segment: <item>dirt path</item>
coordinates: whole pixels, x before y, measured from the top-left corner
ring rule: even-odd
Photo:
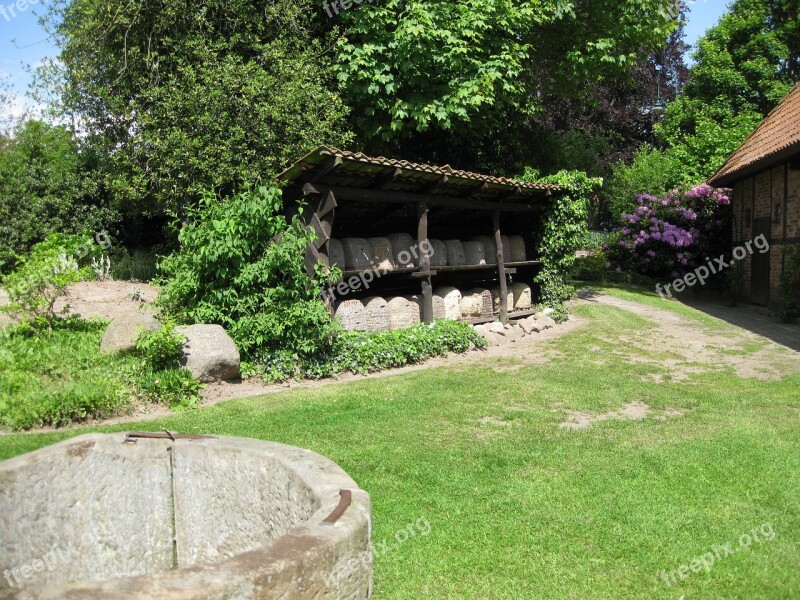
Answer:
[[[623,355],[634,361],[650,361],[635,350],[651,351],[655,348],[660,348],[674,354],[676,358],[660,360],[659,365],[668,367],[673,381],[686,379],[689,374],[710,371],[720,371],[731,367],[738,377],[774,380],[800,372],[800,353],[740,327],[732,326],[717,330],[703,326],[669,310],[662,310],[655,307],[589,291],[581,294],[581,302],[602,304],[627,311],[645,318],[659,326],[657,331],[646,340],[621,336],[614,341],[625,343],[616,345],[615,354]],[[661,381],[662,376],[654,374],[652,380]],[[746,307],[742,307],[741,311],[746,314]]]
[[[627,311],[645,318],[653,323],[657,329],[645,340],[621,335],[610,341],[614,343],[614,353],[635,362],[653,362],[661,373],[666,366],[672,381],[686,380],[690,374],[732,368],[738,376],[769,380],[800,372],[800,353],[780,345],[740,327],[710,328],[670,311],[584,289],[571,306],[596,303]],[[526,365],[548,364],[554,352],[546,343],[576,330],[591,322],[573,314],[567,322],[516,342],[464,354],[455,354],[430,360],[425,363],[367,375],[344,374],[334,379],[273,384],[253,380],[231,383],[221,382],[209,385],[202,391],[200,407],[205,408],[226,400],[272,394],[292,389],[307,389],[374,378],[392,377],[420,370],[441,367],[460,369],[478,365],[491,367],[498,371],[516,369]],[[140,305],[127,297],[131,287],[141,288],[147,300],[152,300],[157,290],[149,286],[124,282],[86,282],[85,289],[77,287],[70,290],[69,301],[73,309],[84,317],[99,315],[109,318]],[[156,405],[135,406],[133,414],[103,421],[83,423],[74,427],[106,425],[162,418],[175,413],[165,407]],[[655,348],[662,348],[671,352],[675,358],[654,360],[646,355]],[[648,379],[659,382],[664,381],[664,376],[654,372]]]

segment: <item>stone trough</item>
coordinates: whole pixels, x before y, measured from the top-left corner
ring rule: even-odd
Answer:
[[[216,599],[282,598],[369,598],[372,586],[370,498],[339,466],[318,454],[291,446],[241,438],[178,435],[167,433],[87,434],[0,463],[0,583],[0,598],[43,599],[147,598]]]

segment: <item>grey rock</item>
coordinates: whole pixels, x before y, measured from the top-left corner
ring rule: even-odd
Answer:
[[[154,317],[146,313],[136,312],[114,318],[108,326],[101,341],[100,351],[109,353],[131,350],[135,347],[136,340],[143,331],[158,331],[161,327],[161,323]]]
[[[540,322],[546,328],[550,328],[555,327],[556,324],[554,320],[550,317],[549,316],[545,316]]]
[[[181,363],[183,367],[190,371],[193,377],[199,381],[206,382],[217,380],[228,380],[238,378],[240,371],[240,354],[234,342],[222,327],[218,325],[196,325],[176,327],[176,331],[187,338],[182,351]]]
[[[528,318],[521,320],[519,324],[520,328],[523,332],[526,336],[527,334],[532,334],[535,321],[531,322]]]
[[[502,335],[504,331],[504,327],[502,323],[498,322],[493,322],[487,325],[487,331],[497,334]]]

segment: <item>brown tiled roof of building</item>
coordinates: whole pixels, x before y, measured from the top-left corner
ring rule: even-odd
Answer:
[[[714,185],[726,185],[745,175],[788,157],[792,153],[800,150],[800,83],[798,83],[731,156],[708,182]]]
[[[346,151],[326,146],[319,146],[290,166],[278,176],[278,180],[290,183],[301,181],[309,177],[318,182],[362,188],[380,188],[388,191],[423,192],[456,197],[476,197],[482,199],[503,199],[521,201],[542,198],[551,193],[561,192],[562,188],[556,185],[524,181],[454,169],[448,165],[436,166],[382,157],[371,157],[361,153]]]

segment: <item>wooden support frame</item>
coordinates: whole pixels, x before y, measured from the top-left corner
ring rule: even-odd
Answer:
[[[430,244],[428,238],[428,220],[429,210],[426,202],[420,202],[417,206],[418,225],[417,238],[417,247],[419,255],[419,262],[421,282],[422,300],[422,321],[429,324],[433,322],[433,302],[430,255],[429,254]]]
[[[500,288],[500,304],[499,319],[501,323],[506,324],[508,320],[507,290],[508,290],[505,265],[504,250],[500,226],[500,214],[498,210],[493,213],[493,224],[495,244],[497,249],[498,272]]]
[[[346,187],[342,186],[327,186],[319,184],[304,184],[303,189],[303,195],[324,194],[332,191],[338,199],[381,204],[416,204],[423,201],[429,208],[442,207],[449,207],[491,212],[496,211],[519,213],[537,213],[543,210],[543,206],[530,202],[505,203],[501,202],[421,194],[409,192],[399,192]],[[543,199],[548,196],[548,190],[542,190],[541,195]]]

